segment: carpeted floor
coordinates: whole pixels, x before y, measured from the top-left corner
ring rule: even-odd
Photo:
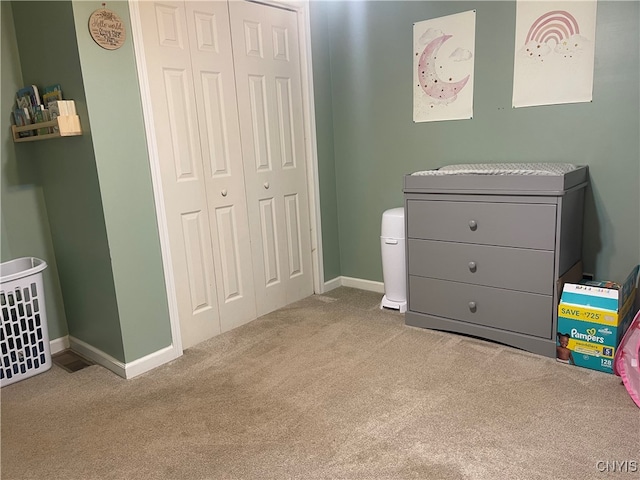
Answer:
[[[124,380],[96,364],[71,374],[55,365],[50,371],[6,387],[1,390],[1,479],[73,480],[114,479],[420,479],[527,480],[640,478],[630,467],[634,461],[640,473],[640,412],[616,376],[571,366],[511,348],[458,335],[404,326],[402,314],[379,310],[380,294],[342,287],[320,296],[313,296],[187,350],[181,358],[134,379]],[[628,462],[627,473],[612,473],[612,462]]]

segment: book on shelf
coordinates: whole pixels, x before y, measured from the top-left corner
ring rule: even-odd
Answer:
[[[41,92],[43,96],[46,94],[54,92],[59,92],[60,98],[61,100],[62,98],[62,92],[61,85],[59,84],[51,84],[53,85],[49,85],[42,88]]]
[[[46,122],[50,120],[49,110],[45,109],[43,105],[39,105],[35,110],[33,122],[35,124]],[[37,135],[45,135],[54,132],[50,127],[42,127],[37,130]]]
[[[49,85],[43,88],[41,92],[42,96],[42,102],[46,107],[50,103],[54,101],[63,100],[61,85],[59,84],[52,84],[54,85]]]
[[[49,115],[51,120],[55,120],[60,114],[59,106],[57,100],[52,102],[48,104]],[[59,132],[59,128],[56,124],[56,126],[52,127],[52,129],[54,133]]]
[[[55,90],[57,91],[52,91],[47,93],[43,93],[42,97],[43,103],[46,106],[52,102],[62,100],[62,94],[60,90]]]
[[[41,103],[41,101],[37,85],[28,85],[18,90],[16,94],[16,102],[18,108],[25,108],[29,109],[29,114],[33,117],[36,109]]]
[[[17,96],[16,99],[16,108],[20,110],[25,110],[29,113],[30,117],[33,112],[33,105],[31,104],[31,100],[29,96]]]
[[[19,127],[29,125],[32,123],[28,108],[16,108],[13,112],[14,121],[16,126]],[[23,132],[19,132],[18,135],[20,138],[27,137],[34,135],[34,131],[25,131]]]
[[[47,122],[51,121],[50,113],[49,109],[45,108],[42,109],[43,121]],[[55,132],[53,131],[55,131],[53,127],[48,127],[46,133],[50,134]]]
[[[35,106],[41,104],[38,86],[34,85],[28,85],[18,90],[17,97],[25,97],[29,98],[30,104]]]

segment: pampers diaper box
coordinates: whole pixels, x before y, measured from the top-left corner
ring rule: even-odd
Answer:
[[[636,266],[629,275],[624,283],[589,281],[573,284],[568,283],[564,285],[560,303],[558,309],[557,355],[559,361],[613,374],[613,360],[617,346],[635,314],[634,303],[636,292],[636,285],[640,266]]]

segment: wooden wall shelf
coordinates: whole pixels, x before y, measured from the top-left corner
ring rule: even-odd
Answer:
[[[18,126],[12,125],[12,130],[13,140],[15,143],[24,142],[28,142],[44,140],[62,137],[83,135],[78,115],[70,115],[68,116],[58,116],[55,120],[22,126]],[[40,134],[22,137],[18,136],[21,132],[32,131],[37,132],[41,128],[58,127],[58,131],[53,133]]]

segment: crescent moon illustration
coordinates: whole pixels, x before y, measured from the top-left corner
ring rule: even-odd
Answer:
[[[427,95],[438,100],[447,100],[454,101],[457,95],[468,82],[470,75],[457,82],[447,82],[440,79],[436,72],[436,56],[443,43],[453,36],[451,35],[443,35],[428,43],[419,59],[418,66],[418,74],[420,86]]]

